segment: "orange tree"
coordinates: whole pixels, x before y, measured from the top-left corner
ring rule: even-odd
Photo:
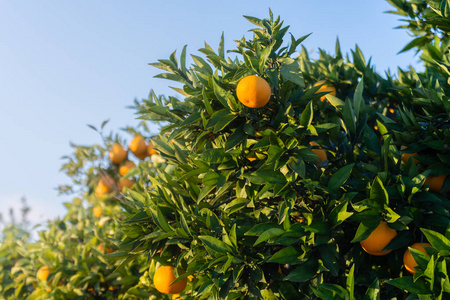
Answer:
[[[446,267],[450,243],[448,239],[449,213],[444,196],[429,190],[424,178],[430,173],[423,166],[401,161],[400,145],[415,151],[413,140],[403,141],[401,135],[415,134],[405,127],[416,114],[430,113],[425,109],[405,114],[407,104],[416,102],[420,87],[414,72],[400,71],[400,78],[383,78],[375,72],[357,46],[352,60],[343,58],[337,42],[335,57],[322,51],[319,60],[310,60],[305,50],[297,57],[297,48],[307,36],[296,39],[292,35],[288,44],[282,42],[288,30],[279,19],[270,14],[268,19],[245,17],[257,27],[251,40],[237,40],[236,58],[226,58],[222,37],[217,54],[207,43],[200,51],[207,59],[192,54],[193,66],[186,68],[186,47],[178,60],[175,54],[152,65],[165,71],[157,77],[181,82],[183,88],[175,88],[184,98],[158,97],[153,93],[137,107],[141,119],[165,122],[159,135],[152,140],[155,147],[167,161],[167,165],[148,178],[153,184],[141,195],[129,193],[122,204],[126,211],[122,229],[135,233],[135,237],[127,236],[119,247],[131,256],[145,255],[152,259],[149,272],[151,278],[159,266],[172,266],[179,281],[191,276],[186,288],[179,296],[183,299],[390,299],[397,297],[433,297],[445,299],[450,291]],[[241,99],[240,80],[255,75],[271,87],[270,99],[266,105],[249,105]],[[409,250],[419,266],[413,279],[403,267],[403,255],[410,244],[427,241],[433,246],[425,253],[413,249]],[[437,109],[442,111],[448,100],[444,90],[439,90]],[[432,138],[442,143],[449,134],[446,126]],[[435,159],[446,160],[446,147],[430,154]],[[264,103],[256,90],[253,102]],[[317,156],[318,150],[325,150],[326,160]],[[359,243],[375,250],[365,252]],[[431,128],[417,122],[422,131]],[[422,76],[434,83],[427,71]],[[377,233],[381,224],[387,228]],[[398,5],[407,1],[391,1]],[[442,120],[448,122],[448,112]],[[421,93],[424,98],[434,95]],[[327,95],[321,91],[334,91]]]
[[[102,136],[105,121],[100,129],[103,145],[77,146],[62,169],[74,180],[72,184],[60,187],[61,192],[78,192],[79,196],[66,205],[68,212],[62,219],[49,222],[36,241],[30,243],[25,235],[8,228],[0,243],[0,295],[7,299],[350,299],[447,299],[450,295],[450,283],[447,273],[450,245],[448,190],[449,143],[448,32],[450,25],[447,19],[450,10],[447,1],[420,1],[390,0],[397,13],[407,18],[406,25],[415,39],[402,50],[416,49],[425,64],[425,71],[399,70],[398,77],[378,75],[357,45],[350,55],[342,55],[338,40],[334,56],[320,49],[320,57],[313,61],[300,45],[306,37],[285,39],[289,28],[271,14],[268,19],[245,17],[255,26],[251,40],[242,38],[227,58],[222,37],[217,53],[207,43],[200,51],[204,56],[192,55],[193,65],[186,67],[186,46],[177,59],[176,53],[151,65],[164,70],[158,77],[178,82],[182,86],[173,88],[182,96],[166,98],[151,92],[148,99],[135,103],[142,122],[139,129],[127,128],[132,138],[129,146],[117,135]],[[159,135],[151,137],[144,121],[161,123]]]
[[[8,299],[19,298],[23,293],[22,291],[23,285],[17,285],[15,281],[15,277],[12,272],[13,268],[18,264],[22,257],[20,254],[20,245],[27,243],[30,239],[30,235],[28,231],[28,226],[29,224],[26,218],[30,208],[23,202],[23,208],[21,209],[23,218],[19,224],[15,219],[14,212],[11,208],[10,213],[11,218],[9,222],[7,222],[0,213],[0,224],[1,228],[0,235],[0,295],[4,298]]]
[[[72,201],[64,204],[67,209],[66,214],[60,219],[48,222],[43,230],[38,231],[38,237],[30,241],[27,232],[23,233],[13,226],[6,227],[0,244],[1,262],[1,283],[0,294],[2,299],[136,299],[149,298],[152,290],[144,284],[149,279],[145,259],[141,257],[129,265],[126,253],[116,252],[117,246],[126,234],[119,229],[118,224],[121,210],[118,202],[122,201],[125,181],[136,182],[131,188],[138,190],[145,185],[140,180],[153,170],[153,161],[149,160],[140,163],[147,165],[144,172],[139,166],[139,162],[131,164],[132,156],[119,151],[122,158],[120,162],[110,155],[122,141],[119,137],[111,135],[103,138],[105,145],[79,146],[73,145],[74,154],[67,157],[67,162],[62,168],[73,180],[71,185],[59,187],[62,192],[79,194]],[[137,131],[129,129],[130,133],[136,135]]]

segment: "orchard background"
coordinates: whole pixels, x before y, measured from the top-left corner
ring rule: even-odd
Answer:
[[[419,67],[400,67],[396,73],[378,72],[358,45],[345,54],[339,40],[334,40],[334,51],[320,50],[315,57],[304,46],[313,35],[290,28],[288,23],[269,10],[268,16],[245,17],[250,34],[241,33],[230,48],[222,34],[215,46],[206,41],[196,53],[183,46],[152,63],[172,91],[163,95],[152,89],[147,99],[130,102],[139,121],[136,125],[110,131],[108,120],[89,126],[98,136],[95,144],[72,144],[72,154],[65,156],[62,170],[72,181],[59,186],[59,191],[69,196],[63,216],[43,224],[36,237],[30,237],[26,203],[21,220],[4,221],[0,247],[0,296],[10,299],[448,299],[450,291],[447,269],[450,241],[448,191],[449,187],[449,85],[448,42],[450,4],[445,1],[389,1],[392,13],[402,16],[401,26],[412,38],[398,50],[418,53]],[[250,78],[258,82],[256,87],[243,83]],[[247,97],[257,104],[253,107],[243,100]],[[252,99],[254,92],[262,93],[262,98]]]

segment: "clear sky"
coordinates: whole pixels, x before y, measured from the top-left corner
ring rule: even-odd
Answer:
[[[70,201],[71,197],[57,195],[56,186],[70,182],[59,170],[63,162],[60,157],[71,153],[70,142],[81,144],[100,143],[100,138],[87,124],[99,125],[103,120],[110,119],[107,130],[117,130],[128,125],[133,126],[137,124],[132,110],[126,108],[135,99],[146,98],[151,88],[158,94],[175,95],[168,87],[172,82],[152,77],[160,72],[147,64],[168,57],[177,48],[179,53],[184,45],[188,45],[188,53],[198,55],[197,49],[203,47],[204,40],[216,50],[222,31],[225,35],[225,46],[227,50],[234,48],[234,40],[251,36],[248,30],[254,27],[241,16],[248,15],[263,18],[268,17],[269,7],[290,26],[289,31],[297,38],[312,32],[311,36],[303,43],[314,58],[319,47],[333,54],[336,38],[340,39],[342,51],[349,52],[357,43],[367,59],[371,57],[377,71],[383,73],[388,69],[396,73],[397,65],[405,69],[411,64],[420,69],[414,53],[396,54],[410,39],[405,30],[392,29],[402,24],[397,15],[383,13],[391,8],[384,0],[349,0],[235,1],[153,1],[145,0],[123,1],[69,1],[1,0],[0,5],[0,152],[2,170],[0,174],[0,213],[7,214],[8,207],[20,207],[20,198],[25,195],[31,208],[31,219],[36,223],[65,214],[62,202]]]

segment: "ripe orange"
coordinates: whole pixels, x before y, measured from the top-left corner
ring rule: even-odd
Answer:
[[[172,296],[172,300],[181,300],[182,299],[180,295],[178,294],[173,294]]]
[[[316,165],[317,164],[326,160],[327,160],[327,156],[325,151],[322,149],[312,149],[312,150],[319,158],[320,159],[316,161]],[[319,144],[313,141],[312,140],[309,144],[313,147],[317,147],[320,146]]]
[[[416,152],[412,153],[402,153],[401,157],[403,162],[406,163],[407,163],[410,158],[412,159],[415,164],[417,164],[419,162],[414,156],[418,155],[418,153]]]
[[[50,268],[48,266],[44,266],[40,268],[39,268],[36,275],[37,279],[44,281],[47,281],[47,279],[50,273]]]
[[[414,259],[409,249],[409,248],[405,251],[403,258],[404,265],[406,269],[406,270],[412,274],[416,273],[415,267],[419,265],[417,263]],[[428,255],[425,250],[423,246],[432,247],[429,243],[416,243],[408,247],[418,250]]]
[[[135,155],[138,159],[143,160],[148,156],[147,153],[148,152],[145,152],[141,154],[135,154]]]
[[[382,251],[390,242],[397,235],[397,231],[389,227],[385,221],[381,221],[377,228],[372,232],[368,238],[360,242],[362,248],[366,252],[372,255],[378,256],[382,256],[388,254],[393,250]]]
[[[103,254],[109,254],[114,252],[114,250],[113,249],[109,247],[105,247],[105,243],[103,242],[101,243],[97,246],[97,249]]]
[[[187,277],[179,281],[174,284],[172,284],[176,279],[174,272],[174,266],[162,266],[155,271],[153,279],[154,285],[157,290],[162,293],[171,294],[178,294],[182,292],[185,288],[187,284]],[[180,275],[184,274],[184,271],[180,270]]]
[[[236,89],[236,93],[237,97],[242,104],[248,107],[253,108],[259,108],[265,106],[269,101],[271,94],[271,90],[270,86],[267,81],[262,78],[255,75],[251,75],[245,77],[240,80],[238,84]]]
[[[128,159],[119,169],[119,173],[123,176],[127,174],[129,170],[130,170],[136,166],[134,162],[129,160]]]
[[[115,164],[119,164],[125,159],[127,155],[127,151],[123,148],[121,144],[117,143],[115,143],[111,148],[109,155],[110,160]]]
[[[425,179],[424,186],[429,185],[429,190],[438,193],[440,193],[442,189],[446,176],[446,175],[441,174],[443,175],[432,176],[434,175],[429,176]],[[445,192],[448,190],[444,191]]]
[[[150,141],[147,147],[147,154],[150,156],[158,153],[153,147],[153,143]],[[172,140],[171,143],[173,143]]]
[[[112,187],[114,184],[114,179],[108,175],[107,175],[105,176],[104,176],[100,179],[98,184],[95,190],[95,194],[97,197],[101,197],[110,192]]]
[[[94,206],[93,209],[93,215],[98,218],[101,216],[102,212],[102,208],[99,206]]]
[[[336,90],[334,86],[329,84],[325,84],[326,82],[325,80],[321,80],[317,82],[312,86],[315,87],[321,85],[322,85],[315,93],[315,94],[320,93],[322,93],[326,92],[331,95],[336,96]],[[322,101],[326,100],[326,95],[322,95],[324,96],[321,96],[320,101]]]
[[[122,179],[119,179],[118,188],[121,192],[125,187],[130,188],[134,183],[134,181],[130,179],[125,179],[121,178]]]
[[[147,150],[147,146],[143,137],[141,136],[135,136],[132,140],[129,145],[129,149],[133,152],[134,155],[139,158],[139,156],[146,155]]]

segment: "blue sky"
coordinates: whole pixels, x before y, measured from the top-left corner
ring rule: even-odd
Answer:
[[[0,175],[0,213],[7,214],[8,207],[20,207],[20,198],[25,195],[32,210],[30,217],[35,223],[64,214],[63,202],[70,201],[72,197],[57,196],[56,185],[68,183],[68,178],[59,170],[63,162],[60,157],[71,153],[70,142],[81,144],[100,143],[100,138],[87,124],[99,125],[103,120],[110,119],[108,131],[138,124],[133,111],[126,108],[136,99],[146,98],[151,88],[158,94],[175,95],[168,87],[174,83],[152,77],[160,72],[147,64],[167,57],[177,48],[179,53],[184,45],[188,45],[188,53],[197,54],[205,41],[216,50],[222,31],[225,35],[225,46],[227,50],[234,48],[234,40],[251,36],[248,30],[254,27],[241,16],[248,15],[263,18],[267,17],[269,7],[290,26],[289,31],[297,38],[312,32],[311,36],[303,43],[314,58],[319,47],[334,54],[335,40],[339,37],[343,51],[349,52],[357,43],[367,58],[371,57],[377,71],[383,73],[389,68],[395,73],[397,66],[404,68],[411,64],[421,70],[414,53],[396,54],[410,39],[404,30],[392,29],[401,24],[397,15],[383,13],[391,8],[384,0],[366,1],[357,0],[235,1],[216,2],[208,1],[64,1],[2,0],[0,4],[0,130],[2,171]]]

